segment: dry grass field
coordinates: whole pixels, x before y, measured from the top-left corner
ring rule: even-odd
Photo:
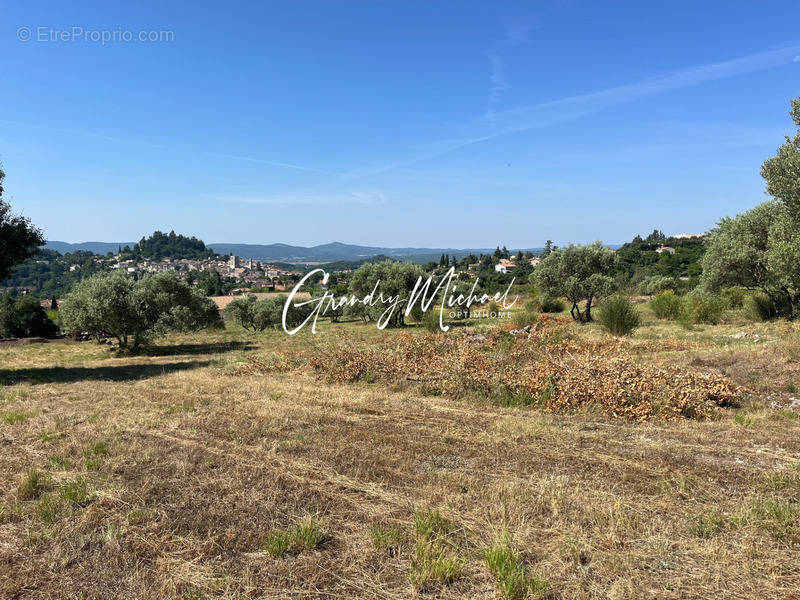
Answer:
[[[40,344],[0,349],[0,598],[409,598],[785,598],[800,597],[800,407],[790,407],[800,380],[800,326],[784,322],[754,324],[731,312],[722,324],[688,330],[649,318],[633,336],[617,343],[595,326],[563,325],[575,344],[593,344],[607,355],[624,351],[641,367],[718,377],[740,387],[736,401],[714,409],[704,418],[614,417],[590,402],[564,410],[541,399],[531,405],[476,391],[470,393],[390,374],[336,378],[314,366],[329,343],[360,348],[422,333],[415,329],[382,333],[370,326],[326,323],[318,335],[248,334],[239,329],[165,338],[148,354],[121,358],[95,342]],[[494,361],[532,342],[524,337],[492,347]],[[491,335],[491,326],[471,323],[446,335]]]

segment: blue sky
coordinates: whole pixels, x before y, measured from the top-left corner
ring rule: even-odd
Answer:
[[[45,230],[47,238],[74,242],[134,240],[157,229],[172,229],[213,242],[318,244],[333,241],[385,246],[534,247],[545,242],[624,241],[658,227],[669,233],[698,232],[765,199],[759,166],[791,131],[789,100],[800,95],[800,42],[796,2],[711,1],[415,2],[287,0],[283,2],[138,2],[134,3],[4,2],[0,20],[0,160],[6,173],[6,199]],[[102,31],[169,31],[164,42],[91,41]],[[46,41],[77,26],[77,39]]]

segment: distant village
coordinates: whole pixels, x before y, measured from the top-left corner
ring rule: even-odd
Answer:
[[[117,261],[111,265],[111,269],[123,269],[134,276],[145,273],[156,273],[166,271],[175,271],[182,273],[209,271],[217,271],[221,277],[233,279],[242,283],[244,287],[272,287],[277,285],[282,278],[300,275],[301,271],[289,271],[251,259],[245,259],[232,255],[226,259],[209,258],[205,259],[176,259],[166,258],[158,260],[138,260],[134,259],[120,260],[118,255],[113,258]]]

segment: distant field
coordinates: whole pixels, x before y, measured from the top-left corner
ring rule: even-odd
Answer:
[[[453,386],[452,375],[470,367],[457,362],[462,348],[440,360],[424,353],[450,342],[415,344],[422,328],[380,332],[371,325],[325,323],[316,337],[304,332],[290,338],[275,330],[253,336],[231,325],[225,332],[169,336],[145,356],[118,357],[94,342],[0,347],[0,490],[0,597],[5,598],[445,598],[575,598],[586,599],[691,598],[791,598],[800,588],[800,409],[791,405],[800,385],[800,326],[788,322],[752,323],[732,311],[721,325],[688,329],[656,320],[641,306],[647,321],[630,339],[612,340],[595,325],[579,326],[552,319],[552,327],[515,340],[478,320],[439,337],[464,336],[464,347],[514,374],[512,356],[539,356],[572,373],[628,355],[627,368],[718,377],[744,389],[733,407],[709,406],[709,419],[677,418],[654,399],[642,422],[609,416],[600,400],[557,410],[560,390],[534,397],[480,387]],[[399,376],[382,360],[390,350],[405,358],[420,351],[413,377]],[[366,349],[335,371],[331,352]],[[609,385],[636,386],[638,381],[617,381],[608,373]],[[557,342],[566,353],[552,354]]]
[[[246,295],[253,295],[260,300],[281,295],[287,295],[291,290],[287,291],[268,292],[256,293],[252,293],[236,295],[214,296],[210,297],[221,311],[223,309],[229,304],[238,297]],[[294,296],[299,300],[304,299],[308,299],[312,296],[307,292],[299,292]]]

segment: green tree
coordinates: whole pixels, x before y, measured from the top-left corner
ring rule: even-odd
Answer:
[[[120,347],[134,350],[168,331],[190,331],[221,325],[219,311],[213,302],[178,278],[174,272],[164,272],[136,281],[120,271],[95,275],[82,281],[65,297],[59,314],[64,330],[74,333],[86,332],[98,337],[105,333],[116,338]]]
[[[776,156],[769,158],[763,163],[761,173],[767,184],[767,193],[785,204],[795,213],[800,213],[800,98],[792,99],[790,114],[793,122],[799,129],[792,138],[786,135],[785,142],[778,149]]]
[[[33,226],[30,220],[20,215],[12,215],[10,205],[2,200],[4,173],[0,168],[0,281],[6,279],[11,273],[13,266],[26,260],[36,254],[40,247],[44,245],[45,241],[43,234],[39,229]]]
[[[223,295],[223,284],[221,274],[215,269],[201,271],[197,277],[197,287],[207,296],[216,296]]]
[[[372,292],[378,282],[377,292],[387,299],[391,297],[397,300],[396,306],[392,308],[390,303],[383,303],[377,300],[375,305],[366,307],[366,318],[378,321],[385,311],[389,310],[387,324],[391,326],[404,326],[404,312],[406,302],[418,278],[426,276],[420,266],[409,262],[399,262],[388,260],[377,263],[366,263],[361,266],[353,273],[349,286],[349,292],[361,298]]]
[[[733,218],[723,218],[709,234],[706,251],[702,261],[702,283],[706,289],[717,290],[723,287],[738,286],[761,290],[772,300],[778,313],[788,317],[794,316],[800,303],[800,271],[797,266],[800,262],[800,224],[792,209],[784,203],[772,200],[764,203]]]
[[[247,330],[259,332],[271,327],[276,327],[281,324],[282,312],[287,296],[282,295],[258,300],[255,295],[251,294],[234,300],[225,308],[225,312]]]
[[[602,246],[600,242],[589,245],[570,245],[552,252],[540,262],[533,275],[537,285],[544,296],[551,297],[565,296],[572,305],[570,312],[574,320],[584,322],[592,320],[591,310],[594,303],[612,291],[614,282],[612,274],[616,261],[616,256],[612,250]],[[584,309],[581,313],[579,303],[584,302]]]
[[[48,337],[57,333],[57,327],[47,316],[39,301],[30,295],[24,295],[14,300],[10,294],[4,294],[0,299],[0,337],[13,338],[38,337]]]
[[[763,162],[761,173],[765,180],[767,192],[775,198],[733,218],[722,219],[707,239],[707,249],[702,262],[704,287],[714,289],[727,285],[738,285],[763,291],[775,306],[775,312],[791,318],[795,317],[800,306],[800,187],[800,98],[791,101],[791,117],[798,130],[793,139],[787,136],[785,143],[778,148],[777,154]]]

